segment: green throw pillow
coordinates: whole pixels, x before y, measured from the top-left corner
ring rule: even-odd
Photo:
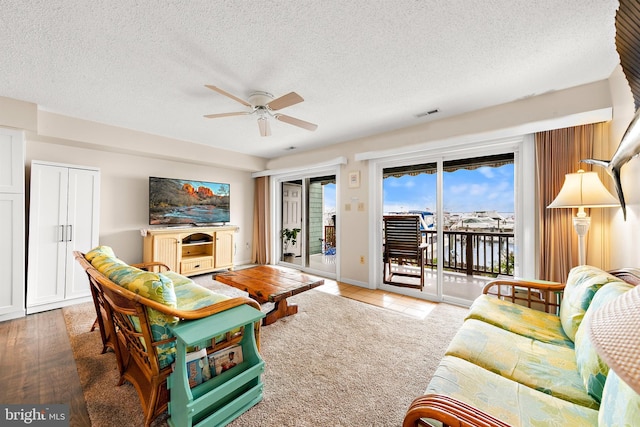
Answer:
[[[598,427],[604,427],[637,426],[640,419],[640,395],[618,377],[613,369],[609,374],[605,385],[602,402],[598,414]]]
[[[575,338],[575,353],[577,366],[585,386],[587,393],[598,402],[601,402],[603,390],[609,369],[609,367],[599,357],[592,342],[588,331],[590,323],[590,319],[596,310],[633,288],[630,284],[613,282],[605,285],[597,291],[590,305],[585,314],[582,322],[578,328]]]
[[[565,333],[570,339],[575,341],[575,335],[592,300],[597,291],[604,285],[611,282],[618,282],[623,283],[621,280],[602,270],[592,266],[584,265],[573,268],[568,275],[560,310],[560,320]]]

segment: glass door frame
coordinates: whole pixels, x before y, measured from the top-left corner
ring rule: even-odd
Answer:
[[[340,165],[307,168],[303,171],[299,170],[271,175],[270,185],[271,199],[271,223],[272,237],[271,258],[274,264],[290,267],[299,268],[303,271],[332,279],[339,280],[340,274],[340,215],[336,215],[336,255],[335,273],[317,270],[309,267],[308,262],[308,252],[307,237],[308,231],[306,227],[299,239],[301,246],[302,265],[288,263],[281,260],[282,246],[279,232],[282,218],[282,184],[291,181],[302,180],[302,218],[308,228],[308,216],[306,180],[329,175],[335,176],[336,182],[336,210],[339,211],[340,201]]]
[[[370,242],[369,257],[372,261],[369,267],[369,284],[372,289],[380,289],[417,298],[468,306],[468,301],[443,295],[443,284],[444,276],[441,256],[437,259],[437,286],[435,294],[428,294],[416,289],[383,284],[382,235],[383,195],[383,169],[413,164],[436,163],[438,168],[436,210],[437,208],[438,251],[442,254],[443,230],[443,215],[439,214],[443,209],[443,181],[442,174],[444,161],[485,156],[510,152],[514,152],[515,195],[515,210],[517,221],[514,231],[517,244],[515,259],[515,276],[535,278],[537,261],[536,235],[537,231],[537,216],[535,186],[535,156],[533,135],[526,135],[517,137],[482,142],[453,144],[434,144],[434,149],[402,154],[391,155],[369,160],[369,173],[371,209],[370,214]],[[522,262],[534,258],[534,262]]]

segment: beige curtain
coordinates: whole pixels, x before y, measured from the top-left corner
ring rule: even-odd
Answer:
[[[583,159],[593,158],[594,146],[597,152],[602,152],[602,148],[607,146],[606,123],[598,123],[537,133],[535,137],[536,145],[536,177],[540,203],[539,207],[540,229],[540,262],[539,279],[565,282],[570,269],[578,264],[578,250],[577,235],[573,227],[574,209],[548,209],[547,207],[555,198],[564,183],[565,174],[574,173],[580,169],[591,171],[591,165],[579,162]],[[602,230],[602,217],[592,218],[592,226]]]
[[[259,264],[267,264],[270,262],[269,255],[269,249],[271,241],[270,220],[269,195],[269,176],[255,178],[254,206],[253,237],[252,254],[252,262]]]

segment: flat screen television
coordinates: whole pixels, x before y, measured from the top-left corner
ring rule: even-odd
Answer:
[[[149,225],[205,225],[230,222],[230,184],[213,182],[155,177],[149,177]]]

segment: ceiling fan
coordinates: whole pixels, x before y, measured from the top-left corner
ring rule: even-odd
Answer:
[[[280,121],[312,131],[316,130],[317,125],[297,118],[274,112],[304,101],[302,97],[296,93],[292,92],[275,99],[273,95],[267,92],[257,91],[250,94],[247,101],[237,97],[215,86],[209,85],[204,86],[232,99],[250,108],[250,111],[231,112],[205,115],[204,118],[216,118],[243,115],[257,114],[259,130],[261,136],[270,136],[271,132],[268,118],[272,117]]]

